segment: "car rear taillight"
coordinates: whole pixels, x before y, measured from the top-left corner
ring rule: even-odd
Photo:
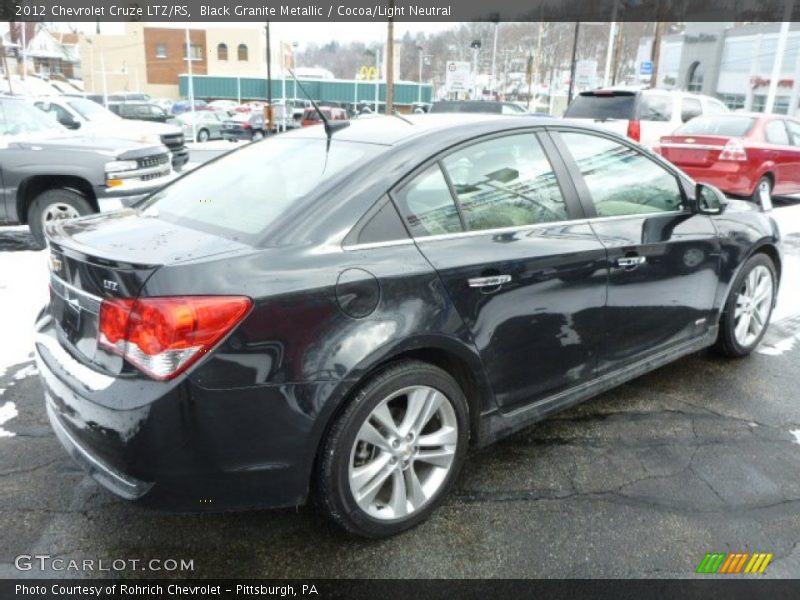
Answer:
[[[717,160],[742,161],[747,161],[747,154],[745,149],[741,143],[738,140],[732,139],[726,143]]]
[[[639,120],[630,120],[628,124],[627,131],[626,133],[628,137],[638,142],[641,140],[641,126]]]
[[[173,378],[188,368],[206,353],[241,321],[252,305],[252,301],[248,297],[208,296],[185,296],[133,299],[104,299],[101,305],[98,330],[98,345],[120,355],[154,379],[165,380]]]

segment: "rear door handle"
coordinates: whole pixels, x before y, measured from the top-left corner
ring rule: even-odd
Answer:
[[[468,283],[469,287],[474,288],[496,287],[510,282],[512,279],[511,275],[497,275],[473,278],[468,279]]]
[[[628,269],[633,269],[646,262],[646,257],[642,256],[627,256],[625,257],[621,257],[616,260],[617,266]]]

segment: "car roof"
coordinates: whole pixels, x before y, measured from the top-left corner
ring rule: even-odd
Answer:
[[[437,114],[410,114],[399,117],[391,116],[377,116],[351,120],[350,126],[334,133],[334,140],[358,142],[391,146],[425,135],[455,130],[466,125],[481,126],[481,133],[532,126],[554,125],[565,122],[558,119],[552,119],[523,115],[510,115],[506,116],[477,113],[439,113]],[[323,127],[312,127],[283,134],[299,137],[325,137]]]

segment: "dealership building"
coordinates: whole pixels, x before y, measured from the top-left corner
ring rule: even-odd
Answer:
[[[780,23],[735,24],[731,23],[687,23],[684,33],[665,36],[662,41],[658,73],[658,88],[689,90],[718,97],[730,108],[760,112],[764,110],[777,51]],[[800,23],[792,23],[782,60],[774,111],[781,114],[800,116]],[[651,38],[642,40],[637,58],[637,72],[641,72],[638,65],[650,59]]]

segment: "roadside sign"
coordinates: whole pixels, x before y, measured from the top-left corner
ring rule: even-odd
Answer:
[[[576,85],[578,89],[585,89],[595,87],[595,82],[597,75],[597,60],[581,60],[577,62],[575,71],[576,81]]]
[[[653,71],[653,61],[643,61],[640,65],[640,75],[652,75]]]
[[[465,61],[448,61],[446,64],[446,69],[445,86],[448,92],[462,92],[466,91],[470,88],[471,72],[471,66],[469,62]]]

